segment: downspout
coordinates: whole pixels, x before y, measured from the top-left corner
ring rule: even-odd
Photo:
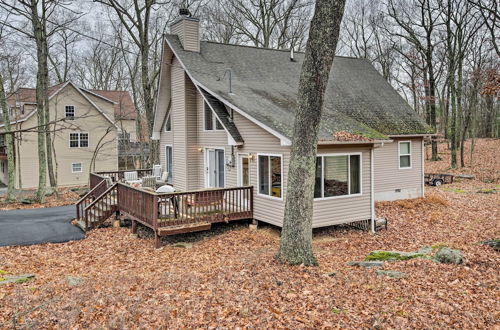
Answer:
[[[371,201],[371,229],[372,233],[376,233],[375,222],[375,211],[374,190],[374,149],[373,145],[370,151],[370,170],[371,190],[371,197],[370,195]]]

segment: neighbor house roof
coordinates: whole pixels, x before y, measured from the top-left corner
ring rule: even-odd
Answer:
[[[134,120],[137,118],[137,112],[134,103],[130,94],[128,91],[106,90],[89,89],[85,89],[85,90],[103,97],[114,102],[114,111],[115,119]]]
[[[23,104],[36,104],[36,89],[32,88],[27,88],[21,87],[7,97],[7,102],[9,106],[17,106]],[[109,121],[112,124],[117,128],[114,120],[108,116],[108,114],[104,111],[87,96],[84,92],[89,92],[84,89],[80,88],[70,81],[55,85],[48,88],[48,94],[49,100],[56,95],[67,86],[70,85],[79,93]],[[36,108],[31,111],[25,112],[13,119],[13,122],[23,122],[32,116],[37,110]],[[116,102],[94,92],[90,92],[91,93],[107,100],[115,104],[114,109],[115,120],[121,118],[116,118]],[[124,94],[129,92],[120,92]]]
[[[114,119],[118,120],[122,119],[127,120],[135,120],[137,117],[137,112],[133,101],[129,92],[127,91],[106,90],[86,89],[78,87],[79,91],[88,92],[98,97],[100,97],[112,103],[114,111]],[[7,97],[7,102],[9,106],[15,106],[21,104],[36,104],[36,88],[30,88],[20,87],[14,92],[10,93]],[[68,82],[64,83],[58,84],[49,87],[49,98],[50,98],[59,92]],[[15,119],[21,120],[29,116],[31,112],[26,112]],[[77,86],[71,83],[73,87],[77,88]]]
[[[286,51],[201,41],[200,52],[184,51],[177,35],[165,35],[166,41],[189,75],[198,86],[228,106],[238,109],[276,133],[291,140],[294,114],[297,104],[298,85],[304,54],[295,52],[295,61],[290,61],[290,51]],[[384,139],[391,135],[404,135],[427,134],[432,132],[410,106],[376,70],[368,60],[336,56],[334,62],[325,96],[324,111],[320,126],[319,141],[335,141],[338,132],[345,132],[371,139]],[[229,92],[229,75],[227,70],[231,70],[231,85],[232,93]]]

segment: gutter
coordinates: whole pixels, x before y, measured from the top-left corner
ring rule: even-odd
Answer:
[[[383,139],[385,140],[380,140],[360,141],[336,141],[330,140],[332,141],[326,140],[322,140],[318,141],[318,145],[350,145],[354,144],[358,145],[363,144],[379,144],[390,143],[394,141],[390,139]]]

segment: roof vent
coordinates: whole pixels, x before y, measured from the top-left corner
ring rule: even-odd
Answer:
[[[191,17],[191,14],[188,8],[180,8],[179,10],[179,14],[182,16]]]
[[[290,61],[294,62],[295,61],[294,56],[294,49],[293,46],[290,50]]]

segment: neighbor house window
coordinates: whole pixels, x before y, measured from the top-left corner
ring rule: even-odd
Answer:
[[[167,132],[172,130],[171,123],[171,117],[170,113],[169,113],[166,120],[165,125],[165,131]]]
[[[325,198],[339,196],[361,194],[361,154],[352,154],[350,155],[332,155],[318,156],[316,159],[316,170],[314,196],[316,198]]]
[[[83,172],[83,170],[82,163],[72,163],[72,173],[79,173]]]
[[[407,168],[411,168],[411,142],[409,141],[400,142],[399,143],[399,167],[400,169]]]
[[[278,198],[282,198],[282,160],[281,156],[273,155],[258,155],[258,169],[259,173],[258,178],[259,182],[258,183],[259,194],[266,195]]]
[[[130,142],[130,133],[126,132],[119,132],[118,134],[118,138],[119,142],[123,143],[128,142]]]
[[[204,102],[204,112],[205,130],[222,130],[224,129],[222,125],[206,102]]]
[[[0,147],[6,146],[5,145],[5,136],[4,134],[0,134]]]
[[[166,170],[168,173],[167,181],[168,183],[172,183],[173,167],[173,147],[169,145],[168,145],[164,148],[166,148],[165,153],[165,166]]]
[[[66,119],[70,120],[74,120],[75,116],[75,107],[71,105],[67,105],[66,107],[65,105],[65,115]]]
[[[70,133],[69,137],[70,139],[70,147],[73,148],[77,148],[88,147],[89,145],[89,137],[88,133]]]

